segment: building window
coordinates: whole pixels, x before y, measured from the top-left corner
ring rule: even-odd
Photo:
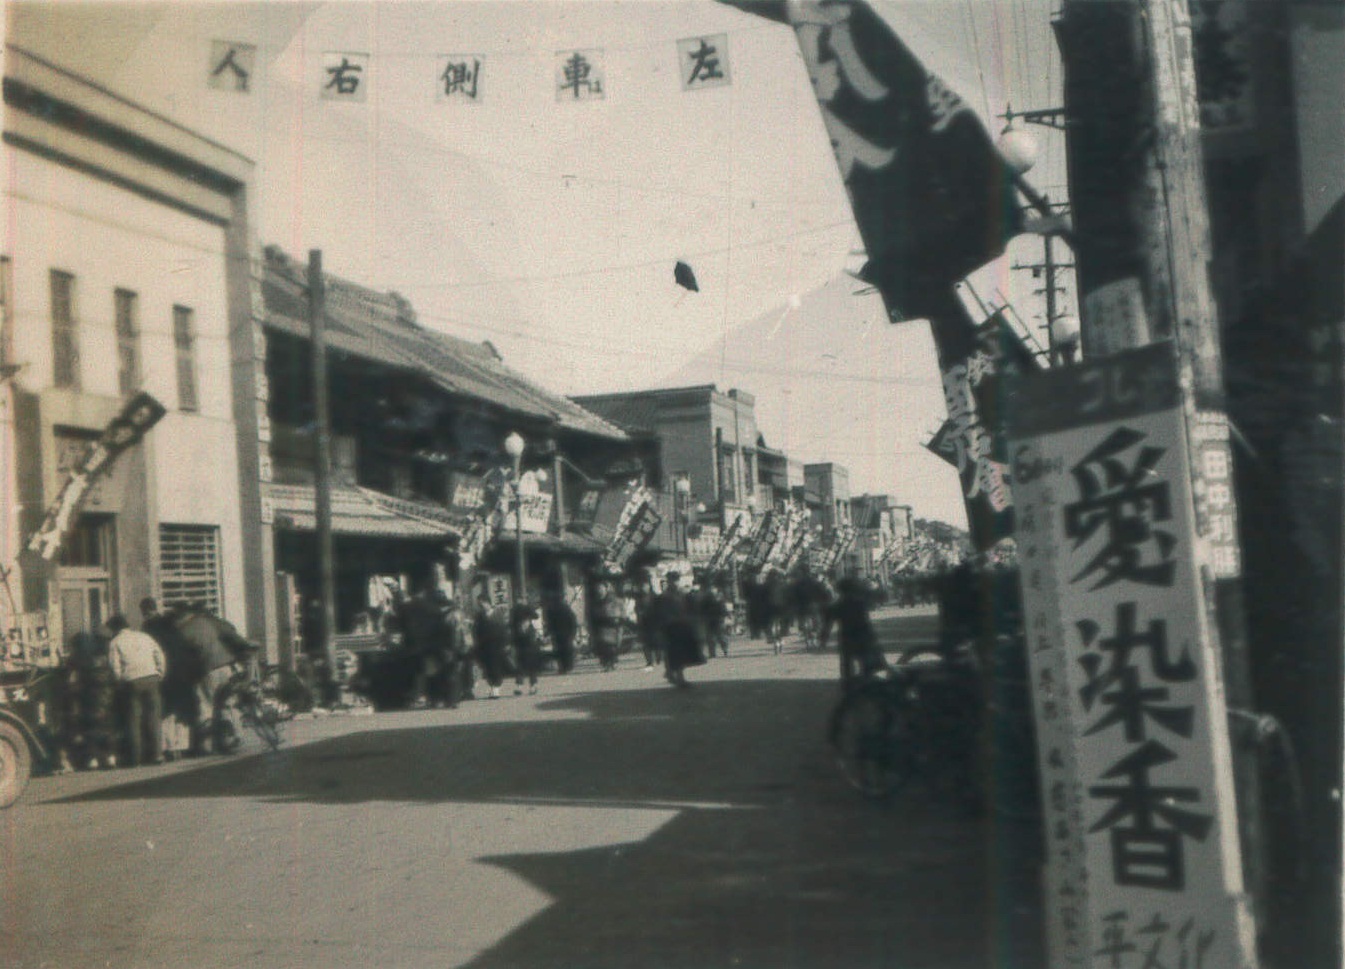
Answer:
[[[718,452],[720,491],[720,498],[723,503],[737,503],[737,482],[735,454],[733,450],[721,448]]]
[[[119,388],[121,396],[129,397],[137,390],[140,382],[139,369],[139,332],[136,319],[137,305],[137,295],[133,292],[118,288],[114,293],[115,315],[115,326],[118,346]]]
[[[79,389],[79,353],[77,327],[74,303],[74,275],[58,270],[50,270],[50,287],[53,353],[53,384],[58,387]]]
[[[160,553],[160,600],[164,608],[194,605],[218,615],[221,605],[219,548],[219,530],[216,526],[175,525],[161,524],[159,531]]]
[[[113,516],[102,514],[86,514],[78,515],[75,523],[63,540],[58,554],[61,566],[68,568],[88,568],[108,571],[112,569],[115,544]]]
[[[175,305],[173,309],[173,329],[176,357],[177,380],[179,407],[182,411],[196,412],[199,408],[196,379],[195,340],[193,310],[189,308]]]
[[[743,479],[744,487],[744,491],[747,496],[753,495],[755,488],[755,480],[754,455],[750,452],[743,450],[743,456],[744,474]]]

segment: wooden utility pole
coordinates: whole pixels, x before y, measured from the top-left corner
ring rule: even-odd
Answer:
[[[335,700],[335,570],[332,531],[331,492],[331,440],[325,338],[325,295],[321,251],[314,249],[309,253],[308,282],[315,420],[316,424],[314,467],[315,495],[315,527],[318,550],[320,611],[319,629],[326,669],[324,677],[329,700]]]
[[[1077,234],[1083,344],[1088,358],[1104,357],[1151,342],[1172,340],[1177,350],[1197,540],[1195,553],[1208,637],[1228,708],[1250,708],[1249,662],[1243,615],[1236,508],[1233,493],[1218,314],[1209,278],[1211,251],[1191,25],[1185,0],[1133,0],[1124,4],[1070,0],[1059,28],[1067,69],[1067,107],[1070,114],[1070,178]],[[1243,886],[1244,861],[1255,889],[1260,865],[1259,795],[1252,752],[1233,747],[1225,717],[1211,717],[1217,748],[1232,751],[1239,838],[1231,839],[1226,890],[1240,902],[1242,966],[1255,961],[1252,925]]]

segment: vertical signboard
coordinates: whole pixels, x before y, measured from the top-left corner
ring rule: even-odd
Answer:
[[[1067,822],[1076,804],[1086,872],[1087,904],[1082,940],[1057,928],[1052,939],[1075,954],[1082,943],[1091,966],[1139,969],[1144,966],[1237,967],[1250,963],[1250,918],[1243,906],[1226,710],[1197,568],[1190,470],[1175,359],[1168,344],[1155,344],[1096,362],[1020,378],[1011,390],[1012,459],[1032,497],[1033,517],[1019,539],[1033,551],[1022,573],[1044,784],[1063,783],[1059,800],[1047,788],[1046,807]],[[1054,848],[1051,886],[1057,891],[1078,873],[1063,861],[1063,838]],[[1051,744],[1063,750],[1073,742],[1075,779],[1067,778],[1068,758],[1050,761]],[[1051,703],[1062,704],[1065,716],[1047,717]]]

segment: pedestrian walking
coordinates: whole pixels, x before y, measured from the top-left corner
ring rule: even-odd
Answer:
[[[490,688],[489,697],[494,700],[500,697],[500,689],[509,666],[508,654],[510,631],[506,606],[492,606],[488,591],[483,587],[479,595],[473,621],[473,634],[477,661]]]
[[[565,599],[563,592],[557,592],[550,596],[544,608],[544,617],[546,630],[551,639],[556,660],[558,673],[565,674],[572,670],[575,662],[574,642],[578,627],[578,621],[574,611]]]
[[[526,679],[529,696],[538,693],[538,681],[543,659],[542,621],[538,607],[532,601],[515,605],[512,617],[512,640],[514,648],[515,682],[514,695],[521,695]]]
[[[445,679],[450,644],[450,631],[446,622],[440,591],[431,579],[413,596],[401,606],[401,623],[404,633],[404,646],[414,667],[412,705],[419,707],[431,707],[448,701]]]
[[[598,582],[594,589],[595,599],[591,619],[593,650],[599,661],[601,670],[605,672],[616,668],[621,636],[622,611],[620,602],[611,583],[604,579]]]
[[[664,591],[654,600],[655,621],[660,628],[664,649],[665,678],[675,686],[683,688],[690,686],[685,677],[685,668],[705,664],[698,633],[698,625],[687,597],[680,587],[680,573],[673,571],[666,575]]]
[[[656,610],[653,606],[655,597],[650,591],[646,582],[639,586],[635,599],[636,613],[636,629],[646,664],[644,668],[648,672],[663,663],[663,648],[660,628],[656,620]]]
[[[869,613],[869,597],[861,582],[852,577],[846,577],[837,584],[837,600],[825,608],[820,636],[820,647],[825,649],[832,628],[837,626],[841,682],[843,689],[885,667],[886,660],[877,642]]]
[[[717,648],[724,657],[728,657],[728,639],[726,626],[728,615],[727,600],[714,576],[707,574],[700,580],[696,602],[707,659],[713,658]]]
[[[132,629],[124,616],[116,614],[107,621],[106,626],[112,638],[109,648],[109,659],[114,678],[125,689],[127,705],[127,728],[130,766],[137,766],[146,761],[157,764],[162,762],[162,702],[160,688],[166,669],[166,659],[157,642],[149,634]]]

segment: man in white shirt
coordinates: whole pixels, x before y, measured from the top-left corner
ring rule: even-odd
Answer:
[[[155,764],[163,763],[161,724],[162,708],[160,685],[166,670],[166,661],[162,650],[151,635],[130,628],[124,616],[115,614],[106,622],[106,628],[113,636],[109,648],[109,658],[115,680],[124,685],[128,698],[128,721],[130,756],[130,766],[137,766],[145,761],[144,740],[149,739],[148,761]]]

